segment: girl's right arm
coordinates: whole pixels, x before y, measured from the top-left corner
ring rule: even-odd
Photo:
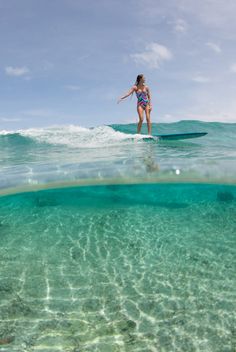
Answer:
[[[135,92],[137,88],[136,86],[133,86],[126,94],[118,99],[117,103],[118,103],[122,102],[120,101],[126,98],[132,94],[133,94],[134,90]]]

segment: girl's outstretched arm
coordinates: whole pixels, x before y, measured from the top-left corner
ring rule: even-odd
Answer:
[[[126,94],[118,99],[117,103],[119,103],[124,99],[131,95],[136,89],[136,86],[133,86]]]

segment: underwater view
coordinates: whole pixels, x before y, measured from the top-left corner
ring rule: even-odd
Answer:
[[[0,131],[0,239],[0,352],[31,352],[35,351],[52,352],[110,352],[117,351],[198,352],[236,352],[236,220],[236,190],[235,181],[236,155],[235,140],[236,124],[205,123],[194,121],[176,123],[154,125],[158,133],[185,131],[207,132],[207,136],[186,141],[161,142],[144,140],[145,135],[135,135],[136,125],[102,126],[88,129],[77,126],[56,127],[15,131]]]

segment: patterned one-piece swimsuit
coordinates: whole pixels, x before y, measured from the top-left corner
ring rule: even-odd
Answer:
[[[141,106],[144,110],[149,103],[149,101],[147,91],[144,91],[140,90],[136,92],[137,100],[138,98],[137,105],[137,106]]]

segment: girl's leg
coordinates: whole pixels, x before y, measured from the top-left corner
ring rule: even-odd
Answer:
[[[148,134],[151,135],[152,128],[150,114],[150,107],[148,104],[145,109],[146,118],[148,130]]]
[[[140,133],[144,117],[143,118],[144,111],[142,107],[140,106],[138,106],[137,109],[138,114],[139,118],[138,126],[137,131],[137,133]]]

